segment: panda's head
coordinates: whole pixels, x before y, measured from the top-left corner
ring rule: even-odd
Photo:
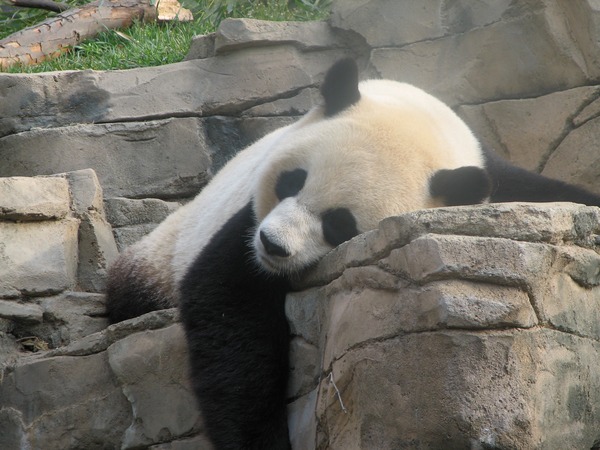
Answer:
[[[382,218],[424,208],[482,202],[489,194],[489,180],[483,168],[483,156],[478,143],[466,125],[443,103],[413,86],[386,80],[370,80],[359,83],[357,66],[351,59],[345,59],[335,64],[329,71],[321,88],[324,102],[281,136],[268,161],[263,164],[254,196],[255,212],[258,224],[253,239],[256,261],[269,272],[289,274],[299,272],[317,261],[333,248],[359,234],[376,227]]]

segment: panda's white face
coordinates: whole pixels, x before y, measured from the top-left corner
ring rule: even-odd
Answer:
[[[355,217],[348,207],[319,207],[318,203],[307,201],[307,195],[303,193],[308,177],[307,169],[297,168],[292,170],[281,172],[274,187],[278,203],[261,222],[255,234],[254,245],[256,257],[261,266],[269,271],[277,273],[294,273],[310,265],[333,248],[359,234]]]
[[[383,218],[422,208],[442,206],[438,199],[431,196],[429,183],[432,175],[441,169],[453,169],[465,166],[484,166],[479,145],[467,127],[450,109],[433,97],[409,85],[388,81],[372,80],[360,84],[361,100],[331,117],[309,121],[306,126],[295,128],[279,142],[280,146],[260,170],[254,196],[255,212],[258,224],[253,239],[256,260],[267,272],[288,274],[301,271],[317,261],[334,247],[362,232],[375,228]]]

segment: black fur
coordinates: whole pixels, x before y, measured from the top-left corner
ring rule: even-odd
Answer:
[[[440,170],[435,173],[430,180],[430,194],[434,197],[440,197],[446,206],[456,206],[480,203],[490,196],[491,186],[491,181],[486,171],[479,167],[471,166],[467,166],[451,170],[445,169]]]
[[[509,202],[513,201],[536,202],[552,202],[561,201],[579,203],[591,206],[600,206],[600,196],[593,194],[586,190],[570,184],[543,176],[512,165],[489,150],[484,151],[486,169],[491,179],[492,184],[491,197],[491,202]]]
[[[275,188],[276,197],[281,201],[285,198],[292,197],[298,194],[304,186],[308,174],[306,170],[299,168],[294,170],[281,173],[278,178]]]
[[[356,220],[354,216],[348,208],[335,208],[325,211],[322,215],[322,229],[324,238],[326,242],[335,247],[359,234],[357,227]]]
[[[336,62],[328,71],[321,87],[321,93],[324,99],[325,116],[330,117],[340,112],[358,102],[361,96],[358,87],[358,68],[355,61],[349,57]]]
[[[106,294],[106,305],[108,317],[110,323],[115,323],[145,314],[152,311],[169,307],[155,286],[148,285],[148,280],[141,279],[139,274],[135,274],[131,266],[121,264],[121,260],[117,260],[117,262],[110,268],[107,279]]]
[[[576,186],[540,175],[512,165],[490,150],[484,150],[485,164],[485,170],[478,167],[463,167],[452,170],[443,169],[435,173],[430,180],[430,195],[441,198],[444,204],[448,206],[455,206],[482,203],[487,197],[492,202],[552,202],[561,201],[579,203],[594,206],[600,206],[600,196],[596,195]]]
[[[261,272],[254,262],[249,237],[256,224],[252,207],[250,203],[229,220],[211,240],[190,268],[181,285],[181,316],[186,332],[189,347],[193,387],[204,418],[208,434],[216,449],[290,449],[286,412],[286,392],[288,373],[289,328],[284,311],[284,302],[288,287],[287,281]]]

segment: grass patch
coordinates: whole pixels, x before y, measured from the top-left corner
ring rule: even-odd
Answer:
[[[187,53],[193,36],[206,34],[214,31],[222,19],[229,17],[242,17],[276,21],[293,20],[307,21],[327,18],[330,6],[330,0],[296,0],[292,3],[288,0],[199,0],[183,0],[183,5],[194,12],[195,21],[184,23],[136,23],[129,28],[118,33],[112,30],[99,34],[95,39],[84,42],[59,57],[47,60],[39,64],[28,66],[16,65],[4,70],[13,73],[34,73],[61,70],[77,70],[88,69],[103,70],[124,69],[162,65],[181,61]],[[54,14],[35,10],[19,9],[16,13],[0,12],[0,39],[22,28],[36,24]]]

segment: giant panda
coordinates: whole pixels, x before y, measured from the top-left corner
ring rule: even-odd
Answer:
[[[271,133],[235,156],[213,179],[195,199],[174,213],[150,234],[124,251],[108,273],[107,304],[110,321],[117,322],[153,310],[178,305],[189,348],[192,385],[201,409],[209,438],[216,449],[289,449],[286,413],[289,331],[284,312],[284,300],[291,281],[337,245],[375,227],[382,218],[424,208],[501,201],[570,201],[600,206],[600,198],[579,188],[513,167],[482,147],[465,124],[447,105],[412,85],[386,80],[358,81],[358,68],[352,59],[344,59],[331,66],[321,86],[322,102],[295,123]]]

